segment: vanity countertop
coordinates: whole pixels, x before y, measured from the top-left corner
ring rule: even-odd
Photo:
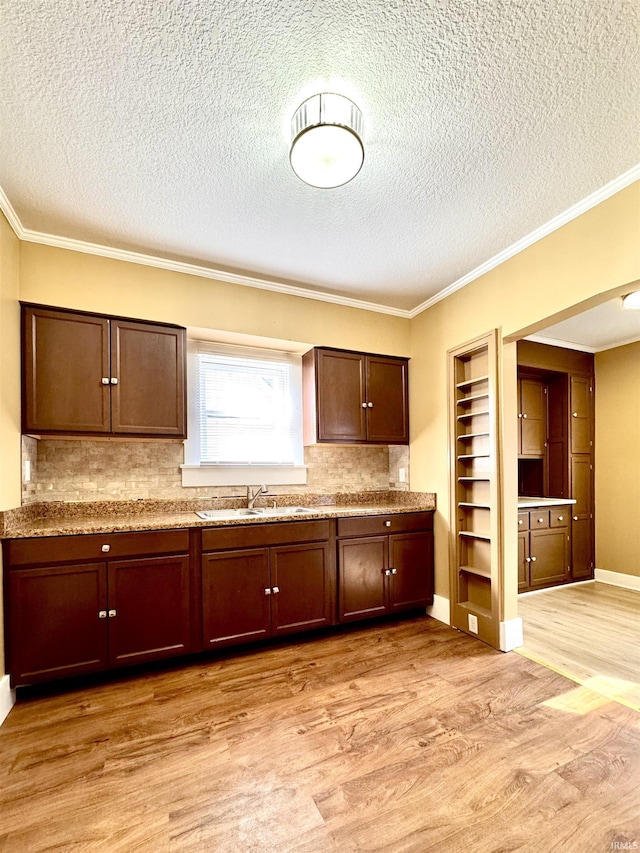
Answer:
[[[557,506],[568,505],[576,504],[576,499],[560,498],[519,496],[518,501],[518,509],[522,510]]]

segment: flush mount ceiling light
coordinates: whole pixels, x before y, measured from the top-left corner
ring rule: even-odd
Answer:
[[[345,184],[354,178],[361,169],[364,158],[364,150],[362,141],[363,121],[361,110],[349,99],[334,93],[325,93],[311,96],[299,106],[292,119],[292,137],[290,153],[290,162],[295,173],[302,181],[316,188],[334,188]]]
[[[640,291],[636,291],[626,295],[622,299],[623,307],[627,309],[640,309]]]

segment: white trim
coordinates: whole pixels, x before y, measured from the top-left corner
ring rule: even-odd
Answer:
[[[595,568],[595,581],[607,584],[634,590],[640,590],[640,577],[638,576]]]
[[[597,350],[593,347],[581,344],[554,338],[535,334],[526,336],[525,340],[536,342],[547,345],[558,346],[567,349],[585,352],[594,354]]]
[[[153,267],[214,280],[276,292],[409,319],[413,319],[427,309],[488,272],[541,239],[633,183],[640,178],[640,163],[626,172],[457,280],[411,310],[401,309],[288,284],[264,278],[259,278],[140,253],[25,229],[5,193],[0,186],[0,206],[17,236],[21,240]]]
[[[560,584],[553,586],[543,587],[539,589],[529,590],[525,592],[518,593],[518,598],[539,595],[545,593],[550,593],[550,592],[573,587],[580,585],[592,584],[596,582],[593,578],[581,581],[574,581],[564,584]]]
[[[414,318],[427,309],[493,269],[530,246],[607,199],[633,183],[640,178],[640,163],[596,191],[491,258],[453,283],[419,305],[410,312],[410,319]]]
[[[426,607],[427,616],[428,615],[447,625],[450,625],[450,602],[448,598],[435,594],[433,605]]]
[[[516,617],[507,621],[501,621],[499,625],[500,641],[500,650],[506,652],[520,647],[524,644],[523,633],[523,622],[522,617]]]
[[[15,703],[16,699],[15,690],[11,689],[10,684],[10,679],[9,675],[4,675],[0,680],[0,724],[1,726]]]

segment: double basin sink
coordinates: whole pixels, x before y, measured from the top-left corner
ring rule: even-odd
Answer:
[[[220,509],[196,511],[196,515],[202,519],[207,520],[221,520],[251,517],[256,518],[263,517],[286,516],[294,516],[303,515],[316,512],[317,510],[299,506],[285,506],[287,507],[265,508],[254,508]]]

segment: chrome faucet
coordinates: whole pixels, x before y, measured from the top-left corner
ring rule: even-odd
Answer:
[[[253,509],[257,499],[260,495],[267,494],[268,490],[267,485],[262,485],[257,487],[255,492],[252,492],[252,487],[247,486],[247,509]]]

